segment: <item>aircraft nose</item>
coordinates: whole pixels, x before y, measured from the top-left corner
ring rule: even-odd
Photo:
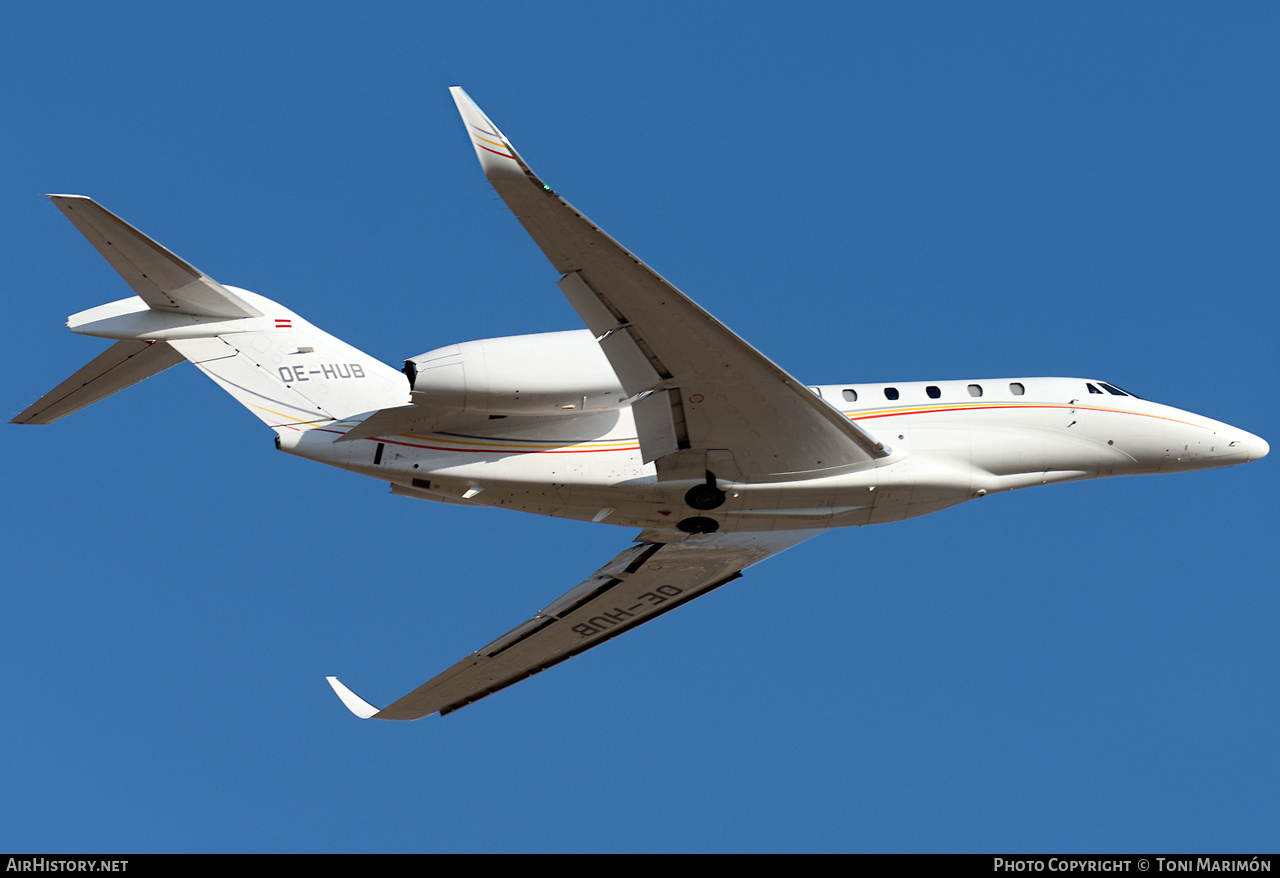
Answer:
[[[1185,426],[1174,430],[1167,441],[1172,447],[1166,451],[1159,471],[1169,471],[1234,466],[1262,459],[1268,455],[1270,447],[1267,441],[1243,429],[1221,421],[1216,421],[1187,413],[1184,419],[1180,419]]]
[[[1269,451],[1269,444],[1262,438],[1246,432],[1240,441],[1241,445],[1245,448],[1247,461],[1251,461],[1258,460],[1268,455]]]

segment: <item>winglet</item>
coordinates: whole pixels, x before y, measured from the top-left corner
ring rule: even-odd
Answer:
[[[522,182],[532,182],[540,189],[551,191],[533,172],[498,128],[461,87],[453,86],[450,91],[466,127],[476,153],[486,177],[493,183],[503,180]]]
[[[373,717],[380,710],[362,699],[348,688],[336,676],[327,676],[327,680],[344,705],[355,715],[359,718],[366,719]]]

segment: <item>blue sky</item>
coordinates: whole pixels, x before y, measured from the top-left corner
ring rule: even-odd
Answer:
[[[454,715],[404,724],[355,721],[323,682],[334,673],[375,703],[391,701],[543,606],[630,543],[631,530],[405,501],[376,482],[275,453],[270,432],[189,366],[181,366],[50,427],[4,427],[4,637],[0,639],[0,848],[17,851],[1270,851],[1280,842],[1276,460],[1199,474],[1100,481],[997,496],[913,522],[825,534],[662,620]],[[1088,374],[1276,440],[1280,27],[1274,4],[781,4],[774,8],[689,4],[176,4],[7,5],[0,18],[5,143],[1,168],[8,419],[105,347],[64,330],[66,315],[130,293],[42,193],[88,194],[222,282],[257,290],[390,363],[460,340],[578,327],[549,266],[483,179],[446,89],[462,84],[552,186],[706,308],[806,383]]]

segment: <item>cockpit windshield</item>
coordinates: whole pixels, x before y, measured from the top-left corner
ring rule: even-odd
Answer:
[[[1123,390],[1114,385],[1104,382],[1099,381],[1086,383],[1090,393],[1096,393],[1100,392],[1094,386],[1095,383],[1112,395],[1121,396],[1130,396],[1139,399],[1143,398],[1129,392]]]

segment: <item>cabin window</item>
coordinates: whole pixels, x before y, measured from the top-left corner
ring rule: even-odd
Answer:
[[[981,386],[977,384],[969,384],[967,387],[968,392],[971,397],[980,397],[984,394]]]
[[[926,393],[929,398],[934,399],[940,398],[941,394],[939,387],[931,385],[926,387]]]
[[[853,389],[845,388],[842,392],[844,400],[851,402],[857,402],[857,392]]]
[[[1009,385],[1010,392],[1015,396],[1020,396],[1025,394],[1025,388],[1022,383],[1014,382]]]
[[[822,397],[821,389],[816,386],[811,386],[807,388],[816,395]]]
[[[887,399],[892,400],[897,400],[899,397],[899,392],[897,388],[893,387],[884,387],[884,393]]]

